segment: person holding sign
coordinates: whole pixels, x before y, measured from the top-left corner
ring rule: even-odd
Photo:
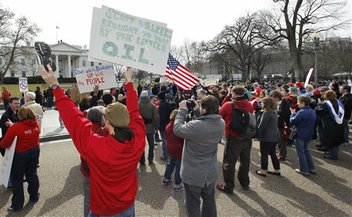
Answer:
[[[99,216],[135,216],[134,207],[134,202],[138,189],[136,168],[145,148],[145,139],[146,131],[144,123],[139,111],[137,93],[133,87],[132,78],[132,69],[128,68],[125,74],[125,89],[127,90],[126,101],[127,107],[118,102],[113,103],[107,106],[105,114],[106,119],[105,125],[109,132],[109,134],[106,138],[92,132],[92,124],[66,95],[59,85],[55,72],[48,66],[50,72],[46,72],[43,66],[41,66],[40,73],[45,82],[53,89],[53,93],[56,99],[55,104],[77,150],[89,166],[90,172],[90,211],[88,216],[92,217]]]
[[[12,125],[8,130],[5,136],[0,143],[1,148],[9,148],[16,136],[17,136],[17,140],[11,172],[12,182],[13,187],[12,188],[13,193],[12,202],[7,211],[20,211],[23,207],[24,201],[23,182],[24,174],[28,182],[28,192],[30,196],[30,201],[36,203],[39,199],[39,179],[37,173],[37,167],[39,160],[39,155],[40,151],[39,146],[39,141],[40,129],[35,115],[31,109],[27,107],[23,107],[19,109],[19,122]]]

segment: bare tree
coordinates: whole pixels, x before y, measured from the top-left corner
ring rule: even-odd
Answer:
[[[261,12],[249,14],[236,20],[235,24],[230,26],[225,26],[222,32],[211,41],[205,45],[206,50],[219,57],[224,63],[229,65],[238,71],[242,73],[242,79],[246,81],[250,73],[251,66],[254,53],[268,46],[272,46],[278,43],[279,37],[269,28],[265,24],[262,20]]]
[[[293,1],[287,0],[273,0],[280,8],[280,15],[267,14],[267,25],[287,40],[293,67],[295,75],[295,79],[302,80],[304,75],[302,64],[302,49],[304,41],[314,32],[323,32],[335,28],[342,27],[350,21],[339,21],[339,17],[341,17],[343,7],[345,6],[345,0],[297,0]],[[280,20],[282,16],[285,20]]]
[[[252,66],[251,66],[256,72],[258,77],[256,78],[260,79],[264,70],[264,69],[272,60],[272,53],[273,51],[269,49],[262,49],[254,53],[252,60]]]
[[[37,25],[32,23],[25,17],[15,18],[15,14],[8,9],[2,8],[0,4],[0,58],[6,62],[0,66],[0,83],[2,83],[3,79],[8,71],[9,71],[10,67],[16,64],[15,59],[19,56],[24,56],[29,54],[28,49],[29,49],[29,45],[33,42],[34,38],[40,30]]]

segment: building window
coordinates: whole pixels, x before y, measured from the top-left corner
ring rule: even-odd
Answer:
[[[94,62],[91,62],[91,66],[94,66]]]
[[[99,65],[102,65],[102,63],[99,63]]]
[[[36,59],[32,59],[32,63],[33,65],[37,64]]]
[[[11,77],[15,77],[15,71],[12,70],[10,71]]]
[[[26,71],[22,71],[22,77],[26,77]]]
[[[23,58],[21,58],[21,64],[24,65],[25,65],[25,59]]]
[[[82,60],[82,66],[85,67],[86,67],[86,60]]]
[[[2,58],[0,58],[0,65],[4,64],[2,62]]]

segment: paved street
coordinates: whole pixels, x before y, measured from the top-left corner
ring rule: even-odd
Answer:
[[[282,177],[272,176],[260,177],[253,172],[260,166],[259,143],[255,142],[252,149],[252,158],[250,175],[251,183],[251,190],[247,192],[242,191],[236,179],[235,195],[231,196],[216,192],[217,209],[219,217],[240,216],[311,216],[328,217],[332,216],[345,217],[352,216],[352,180],[351,176],[352,164],[352,146],[341,146],[340,161],[332,161],[323,159],[320,152],[313,150],[313,154],[318,173],[309,177],[304,177],[294,172],[296,166],[295,151],[290,147],[288,161],[282,164]],[[74,217],[83,215],[83,200],[81,182],[81,174],[79,170],[79,156],[71,141],[71,139],[52,142],[42,143],[41,150],[39,174],[41,186],[40,190],[41,196],[39,201],[36,205],[27,204],[29,194],[25,193],[26,203],[24,210],[15,214],[8,214],[6,209],[10,201],[11,191],[0,186],[0,216],[57,216]],[[173,192],[171,187],[165,187],[160,183],[166,166],[159,159],[161,152],[161,147],[156,148],[156,165],[142,167],[137,169],[139,177],[139,192],[135,203],[137,216],[163,217],[167,216],[178,217],[185,216],[183,201],[183,192]],[[223,145],[219,144],[218,160],[220,170],[222,158]],[[223,180],[221,172],[218,181]]]

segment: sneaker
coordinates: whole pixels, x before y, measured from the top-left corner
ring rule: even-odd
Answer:
[[[172,180],[170,179],[168,179],[164,177],[162,181],[163,185],[166,186],[172,183]]]
[[[48,44],[47,44],[43,42],[35,42],[35,46],[36,54],[38,65],[43,65],[46,71],[50,71],[49,70],[47,67],[48,63],[50,65],[53,71],[56,71],[56,66],[54,62],[52,61],[51,56],[51,50]]]
[[[8,212],[17,212],[22,210],[20,209],[15,209],[11,206],[13,205],[11,203],[7,209]]]
[[[223,192],[230,195],[233,195],[233,190],[228,189],[225,185],[226,184],[217,184],[216,187],[219,191]]]
[[[300,174],[305,176],[309,176],[309,172],[304,172],[299,169],[295,169],[295,173],[296,172]]]
[[[174,184],[174,189],[177,191],[179,191],[183,190],[183,186],[182,182],[179,184]]]

